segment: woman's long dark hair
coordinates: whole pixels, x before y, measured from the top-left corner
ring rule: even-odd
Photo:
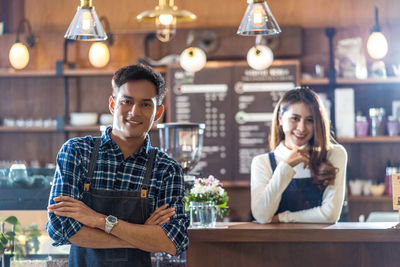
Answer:
[[[270,150],[273,151],[285,137],[282,128],[279,124],[279,116],[282,116],[289,108],[292,104],[299,103],[303,103],[310,107],[313,116],[314,130],[313,136],[309,142],[310,146],[310,168],[312,176],[312,183],[316,185],[319,189],[323,189],[334,182],[337,170],[327,159],[327,152],[330,148],[332,142],[336,142],[330,132],[330,123],[323,105],[318,96],[314,91],[306,87],[301,87],[289,91],[280,99],[275,108],[273,118],[270,135]]]

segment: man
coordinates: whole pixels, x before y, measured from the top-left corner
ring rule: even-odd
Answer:
[[[89,136],[68,140],[63,146],[57,156],[57,168],[49,200],[47,230],[55,246],[71,244],[69,266],[151,266],[150,256],[149,252],[166,252],[173,255],[182,253],[188,246],[187,229],[189,222],[184,210],[184,186],[182,169],[173,159],[159,149],[151,147],[148,133],[154,123],[162,116],[164,109],[162,100],[166,92],[165,83],[160,74],[143,65],[133,65],[122,68],[116,72],[112,80],[113,93],[109,100],[109,108],[113,116],[113,126],[107,128],[100,138]]]

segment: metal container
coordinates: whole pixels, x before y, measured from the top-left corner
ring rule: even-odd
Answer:
[[[385,112],[384,108],[370,108],[369,110],[369,114],[371,121],[371,135],[374,136],[380,136],[385,134],[386,125],[385,124]]]
[[[185,175],[188,175],[189,173],[198,162],[200,158],[203,145],[203,140],[205,127],[205,123],[166,123],[162,124],[158,124],[157,127],[159,129],[160,145],[161,150],[165,152],[175,159],[182,167]]]

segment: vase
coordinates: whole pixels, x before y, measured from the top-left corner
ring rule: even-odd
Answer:
[[[216,221],[216,208],[214,202],[210,201],[207,201],[203,202],[190,202],[189,206],[190,208],[190,224],[191,228],[211,228],[215,227]]]
[[[0,256],[0,266],[3,267],[10,267],[10,262],[11,258],[15,255],[11,254],[4,254]]]

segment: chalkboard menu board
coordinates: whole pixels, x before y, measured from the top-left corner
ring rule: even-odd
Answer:
[[[168,120],[172,122],[188,122],[205,123],[204,145],[201,160],[191,172],[199,173],[203,176],[213,175],[221,180],[249,180],[251,160],[255,155],[267,152],[269,129],[275,104],[284,93],[298,85],[299,67],[298,61],[289,61],[275,61],[273,65],[266,70],[260,71],[253,70],[245,63],[220,64],[215,66],[209,66],[197,73],[187,73],[179,68],[168,68],[167,81],[170,91],[168,97]]]

